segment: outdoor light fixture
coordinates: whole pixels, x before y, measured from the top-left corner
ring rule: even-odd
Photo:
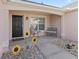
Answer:
[[[28,17],[26,17],[26,20],[28,20]]]

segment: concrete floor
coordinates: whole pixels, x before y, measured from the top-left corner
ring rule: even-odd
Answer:
[[[47,58],[48,59],[77,59],[77,57],[76,57],[63,49],[52,43],[50,42],[53,42],[59,38],[47,37],[40,37],[39,36],[37,45],[41,51]],[[19,40],[21,41],[17,41],[13,43],[11,43],[11,46],[17,44],[22,45],[20,46],[25,47],[25,43],[24,45],[25,41],[23,40]],[[31,44],[31,37],[30,40],[29,38],[30,42],[27,42]]]
[[[52,43],[50,42],[53,42],[59,38],[46,37],[48,38],[44,37],[46,38],[39,39],[38,44],[38,46],[40,49],[44,54],[47,58],[48,59],[76,59],[78,58],[72,55],[68,52],[67,52],[63,49],[59,47]]]

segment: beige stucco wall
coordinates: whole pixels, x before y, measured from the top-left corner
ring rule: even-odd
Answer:
[[[69,39],[74,41],[78,41],[78,10],[76,10],[72,11],[64,14],[66,15],[63,15],[62,20],[62,37],[66,39]]]
[[[0,58],[3,51],[4,53],[5,49],[6,51],[9,45],[9,21],[8,16],[9,18],[8,14],[9,16],[8,10],[0,8]]]
[[[57,37],[61,37],[61,16],[57,15],[50,15],[50,26],[52,27],[56,27],[57,29]]]

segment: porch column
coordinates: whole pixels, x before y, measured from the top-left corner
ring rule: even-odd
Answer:
[[[0,8],[0,59],[1,59],[2,53],[8,49],[9,43],[9,11],[6,9]]]

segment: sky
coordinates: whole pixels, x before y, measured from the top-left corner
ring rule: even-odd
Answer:
[[[59,7],[63,7],[75,1],[78,1],[76,0],[29,0],[31,1],[40,3],[44,3],[45,4],[54,6]]]

